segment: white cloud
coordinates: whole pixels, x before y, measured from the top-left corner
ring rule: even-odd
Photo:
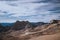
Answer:
[[[34,9],[39,6],[43,6],[44,4],[43,3],[37,4],[32,3],[28,3],[22,4],[24,3],[20,4],[19,5],[17,4],[18,5],[17,7],[8,5],[8,4],[5,3],[7,2],[0,2],[0,9],[3,10],[7,11],[11,13],[12,13],[16,14],[12,16],[22,16],[33,15],[37,14],[35,10]],[[15,2],[17,3],[19,2]]]
[[[5,19],[4,20],[0,20],[0,23],[3,23],[1,22],[6,23],[12,23],[16,21],[17,20],[7,19],[9,20]]]
[[[35,21],[44,21],[48,20],[48,21],[54,18],[55,19],[59,16],[57,15],[51,15],[49,14],[54,14],[50,11],[48,10],[55,8],[53,7],[58,7],[59,5],[60,4],[48,3],[33,3],[31,2],[42,1],[40,0],[18,0],[16,1],[12,2],[14,1],[0,1],[0,10],[2,10],[2,11],[1,13],[0,11],[0,15],[6,15],[4,16],[8,15],[4,13],[3,11],[5,11],[9,14],[13,14],[14,15],[9,15],[11,17],[16,17],[20,20],[24,20]],[[9,18],[5,19],[6,22],[6,19],[8,23],[8,20],[11,21],[15,21],[13,19],[7,19]],[[30,16],[25,18],[24,19],[25,16]],[[38,16],[33,16],[36,15]],[[1,22],[3,21],[2,19]],[[23,15],[23,19],[22,17]],[[5,16],[4,18],[6,18]],[[17,20],[16,18],[15,20]],[[45,16],[42,16],[43,15]],[[19,19],[19,17],[20,17],[20,18]]]

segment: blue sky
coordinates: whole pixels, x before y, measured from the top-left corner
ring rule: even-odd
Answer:
[[[53,19],[60,19],[60,0],[0,0],[0,22],[15,22],[16,20],[25,21],[27,20],[31,22],[48,22]]]

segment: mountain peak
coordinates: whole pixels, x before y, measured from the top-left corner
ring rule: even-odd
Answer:
[[[26,25],[30,23],[27,21],[16,21],[13,27],[14,30],[19,30],[25,28]]]

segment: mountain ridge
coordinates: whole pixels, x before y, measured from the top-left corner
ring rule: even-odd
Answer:
[[[35,38],[38,38],[38,40],[40,40],[39,38],[42,37],[43,38],[43,40],[46,39],[44,37],[49,38],[49,39],[46,40],[50,40],[51,39],[52,40],[51,38],[49,38],[50,36],[49,35],[52,35],[55,38],[53,35],[55,34],[58,35],[58,33],[60,33],[60,20],[53,20],[53,21],[51,21],[51,23],[42,23],[40,24],[39,22],[38,25],[35,24],[33,25],[34,24],[27,21],[16,21],[15,24],[9,29],[9,31],[3,32],[1,33],[1,36],[2,36],[2,40],[28,40],[31,39],[31,40],[34,40]],[[19,28],[19,27],[22,27],[22,29]],[[48,35],[48,36],[45,36],[45,35]],[[42,37],[43,35],[44,37]],[[16,39],[14,39],[15,37]],[[57,38],[59,40],[59,38]],[[60,35],[60,34],[59,34]],[[59,36],[60,37],[60,36]],[[0,38],[1,39],[1,38]],[[34,38],[34,39],[33,38]],[[36,40],[37,40],[37,39]]]

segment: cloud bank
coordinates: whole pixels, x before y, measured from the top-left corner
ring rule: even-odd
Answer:
[[[60,19],[60,0],[14,0],[16,1],[12,0],[13,1],[6,0],[2,0],[4,1],[0,1],[0,22],[15,22],[17,20],[22,20],[20,21],[27,20],[33,22],[48,22],[53,19]]]

